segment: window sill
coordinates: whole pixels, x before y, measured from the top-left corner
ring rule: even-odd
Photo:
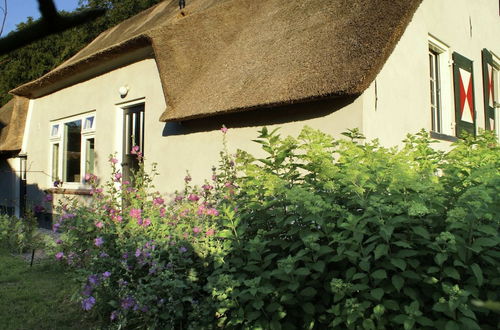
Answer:
[[[88,196],[92,195],[92,190],[90,189],[79,189],[59,188],[51,188],[46,190],[49,193],[54,194],[73,195],[81,195]]]
[[[458,138],[457,137],[441,133],[436,132],[434,131],[430,131],[430,136],[431,138],[445,141],[454,142],[458,140]]]

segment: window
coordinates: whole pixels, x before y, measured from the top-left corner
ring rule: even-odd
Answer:
[[[431,132],[443,135],[453,135],[454,128],[453,125],[452,83],[451,79],[450,56],[449,47],[440,41],[429,35],[428,59],[429,67],[430,97],[430,104]]]
[[[51,181],[62,181],[66,186],[84,183],[85,173],[94,173],[95,153],[95,114],[86,114],[62,120],[56,122],[51,124],[51,135],[50,139],[51,151]]]

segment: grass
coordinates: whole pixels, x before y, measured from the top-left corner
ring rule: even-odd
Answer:
[[[85,315],[78,304],[69,300],[75,288],[61,268],[52,261],[47,260],[37,263],[30,267],[29,263],[19,257],[15,257],[5,250],[0,248],[0,329],[89,329],[97,327],[91,321],[84,319]]]

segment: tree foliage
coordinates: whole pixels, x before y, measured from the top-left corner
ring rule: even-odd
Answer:
[[[40,77],[71,57],[96,37],[99,33],[144,10],[160,2],[162,0],[80,0],[78,11],[96,8],[108,8],[108,14],[86,24],[40,40],[22,48],[0,57],[0,106],[9,101],[12,97],[8,92],[15,87]],[[16,32],[37,22],[30,17],[27,21],[17,25]]]

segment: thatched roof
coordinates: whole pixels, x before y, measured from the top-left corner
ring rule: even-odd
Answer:
[[[183,16],[177,8],[178,0],[171,0],[159,4],[104,32],[90,44],[68,61],[39,79],[14,89],[12,93],[32,98],[36,91],[103,61],[108,61],[132,49],[152,45],[168,107],[160,118],[164,121],[183,120],[223,113],[305,101],[311,99],[359,94],[365,90],[375,78],[406,28],[421,0],[189,0]]]
[[[14,97],[0,109],[0,153],[12,153],[19,152],[21,149],[29,102],[28,99],[21,97]]]

